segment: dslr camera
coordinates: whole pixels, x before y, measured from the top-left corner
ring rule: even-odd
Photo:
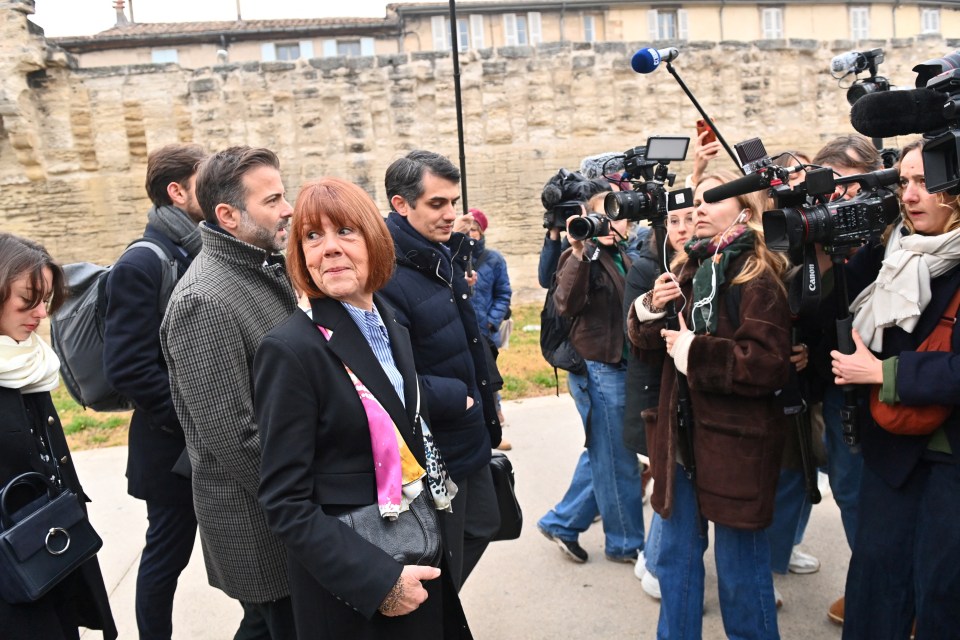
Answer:
[[[668,194],[665,186],[673,186],[676,176],[667,169],[671,161],[683,161],[686,156],[690,138],[681,136],[653,136],[648,139],[646,147],[636,147],[624,152],[624,163],[633,191],[610,192],[605,198],[604,209],[608,217],[612,220],[626,219],[632,221],[648,220],[653,221],[658,218],[666,219]]]

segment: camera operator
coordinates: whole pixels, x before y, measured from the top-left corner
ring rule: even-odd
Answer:
[[[806,335],[810,336],[806,341],[810,348],[810,374],[816,379],[817,393],[823,400],[813,407],[813,411],[822,413],[827,462],[827,473],[833,497],[841,513],[841,519],[848,544],[852,550],[858,521],[858,498],[863,456],[844,442],[841,415],[844,403],[841,389],[834,384],[830,370],[830,352],[838,346],[832,311],[837,305],[832,276],[824,279],[824,293],[820,308],[825,311],[818,315],[820,326],[813,326],[819,322],[801,319],[801,327]],[[814,157],[813,164],[831,168],[839,177],[867,173],[882,169],[882,158],[871,141],[860,134],[848,134],[837,137],[826,143]],[[841,595],[828,609],[828,618],[839,625],[844,623],[844,599]],[[838,185],[833,199],[851,199],[859,193],[860,185],[854,184]],[[831,258],[817,244],[817,255],[820,271],[826,275],[832,268]]]
[[[870,411],[860,431],[864,464],[859,495],[859,523],[846,583],[845,639],[908,638],[914,619],[916,638],[955,637],[960,626],[960,536],[960,419],[954,407],[960,392],[960,332],[955,321],[960,287],[960,206],[956,197],[926,192],[921,144],[919,140],[904,147],[899,164],[904,234],[894,240],[880,266],[883,247],[863,247],[849,264],[851,271],[866,263],[876,277],[853,302],[856,352],[848,356],[833,350],[832,370],[836,384],[871,385]],[[920,347],[939,324],[944,343],[927,351]],[[896,423],[917,435],[896,432]]]
[[[623,443],[623,415],[625,398],[626,344],[622,315],[625,274],[631,264],[621,245],[628,224],[626,220],[611,222],[601,214],[606,228],[587,241],[570,232],[573,224],[586,221],[582,215],[567,218],[569,248],[560,256],[556,274],[557,285],[554,300],[560,315],[571,318],[570,340],[574,349],[585,359],[586,375],[569,375],[570,390],[578,405],[586,433],[586,449],[581,456],[566,494],[557,505],[539,520],[537,525],[542,534],[556,542],[563,553],[575,562],[585,563],[589,555],[578,543],[579,534],[590,526],[597,514],[601,515],[605,537],[605,554],[609,560],[634,563],[644,546],[643,504],[639,460]],[[603,197],[612,189],[601,181],[587,181],[580,194],[596,189],[587,202],[587,212],[603,211]]]
[[[707,546],[707,521],[715,522],[715,549],[720,603],[725,631],[730,638],[779,638],[766,528],[772,520],[777,479],[788,425],[775,392],[787,382],[790,365],[790,313],[782,278],[788,265],[786,258],[765,248],[761,223],[762,197],[752,193],[711,203],[703,203],[703,192],[737,178],[730,171],[704,175],[696,190],[696,237],[674,261],[673,272],[657,277],[653,290],[637,300],[630,315],[630,337],[648,363],[663,360],[658,422],[648,428],[651,464],[655,479],[652,504],[663,519],[657,570],[662,595],[658,637],[701,637],[704,590],[703,555]],[[687,376],[693,423],[679,424],[677,372]],[[679,308],[680,331],[667,329],[663,319],[671,302]],[[740,303],[733,311],[727,299],[733,286],[740,288]]]

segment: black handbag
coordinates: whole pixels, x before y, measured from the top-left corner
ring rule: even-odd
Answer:
[[[500,519],[500,528],[492,539],[493,541],[518,539],[521,533],[523,521],[522,512],[514,490],[515,478],[512,464],[507,456],[499,451],[494,451],[491,457],[490,468],[496,495]]]
[[[435,507],[427,497],[428,490],[426,486],[410,504],[408,510],[400,512],[395,521],[381,516],[378,504],[372,504],[338,515],[337,518],[349,526],[364,539],[380,548],[403,565],[439,566],[442,554],[439,522]]]
[[[39,599],[81,565],[96,554],[103,542],[93,528],[77,494],[69,489],[60,490],[52,481],[40,473],[29,472],[17,476],[8,482],[0,492],[0,596],[10,604],[30,603]],[[37,497],[15,512],[11,512],[8,502],[14,487],[34,488]]]

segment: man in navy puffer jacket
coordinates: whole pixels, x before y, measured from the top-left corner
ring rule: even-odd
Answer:
[[[464,234],[472,221],[470,216],[457,217],[455,207],[459,199],[459,171],[447,158],[428,151],[414,151],[388,166],[384,183],[392,209],[386,222],[394,241],[397,260],[396,272],[382,292],[396,311],[397,320],[409,330],[417,370],[427,394],[428,424],[450,474],[460,489],[453,501],[453,513],[440,513],[449,570],[454,584],[460,588],[499,528],[499,514],[489,465],[492,445],[500,444],[501,429],[496,414],[483,345],[464,273],[473,242]]]

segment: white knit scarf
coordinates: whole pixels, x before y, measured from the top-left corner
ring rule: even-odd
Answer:
[[[947,272],[960,262],[960,228],[950,232],[934,236],[911,234],[900,239],[898,248],[887,253],[876,280],[861,292],[851,304],[851,310],[855,315],[853,323],[867,347],[878,353],[883,348],[883,329],[897,325],[911,334],[922,313],[931,300],[930,281]]]
[[[59,376],[60,360],[51,348],[33,332],[26,341],[18,342],[7,336],[0,336],[0,387],[18,389],[23,393],[33,393],[54,390],[59,384]]]

